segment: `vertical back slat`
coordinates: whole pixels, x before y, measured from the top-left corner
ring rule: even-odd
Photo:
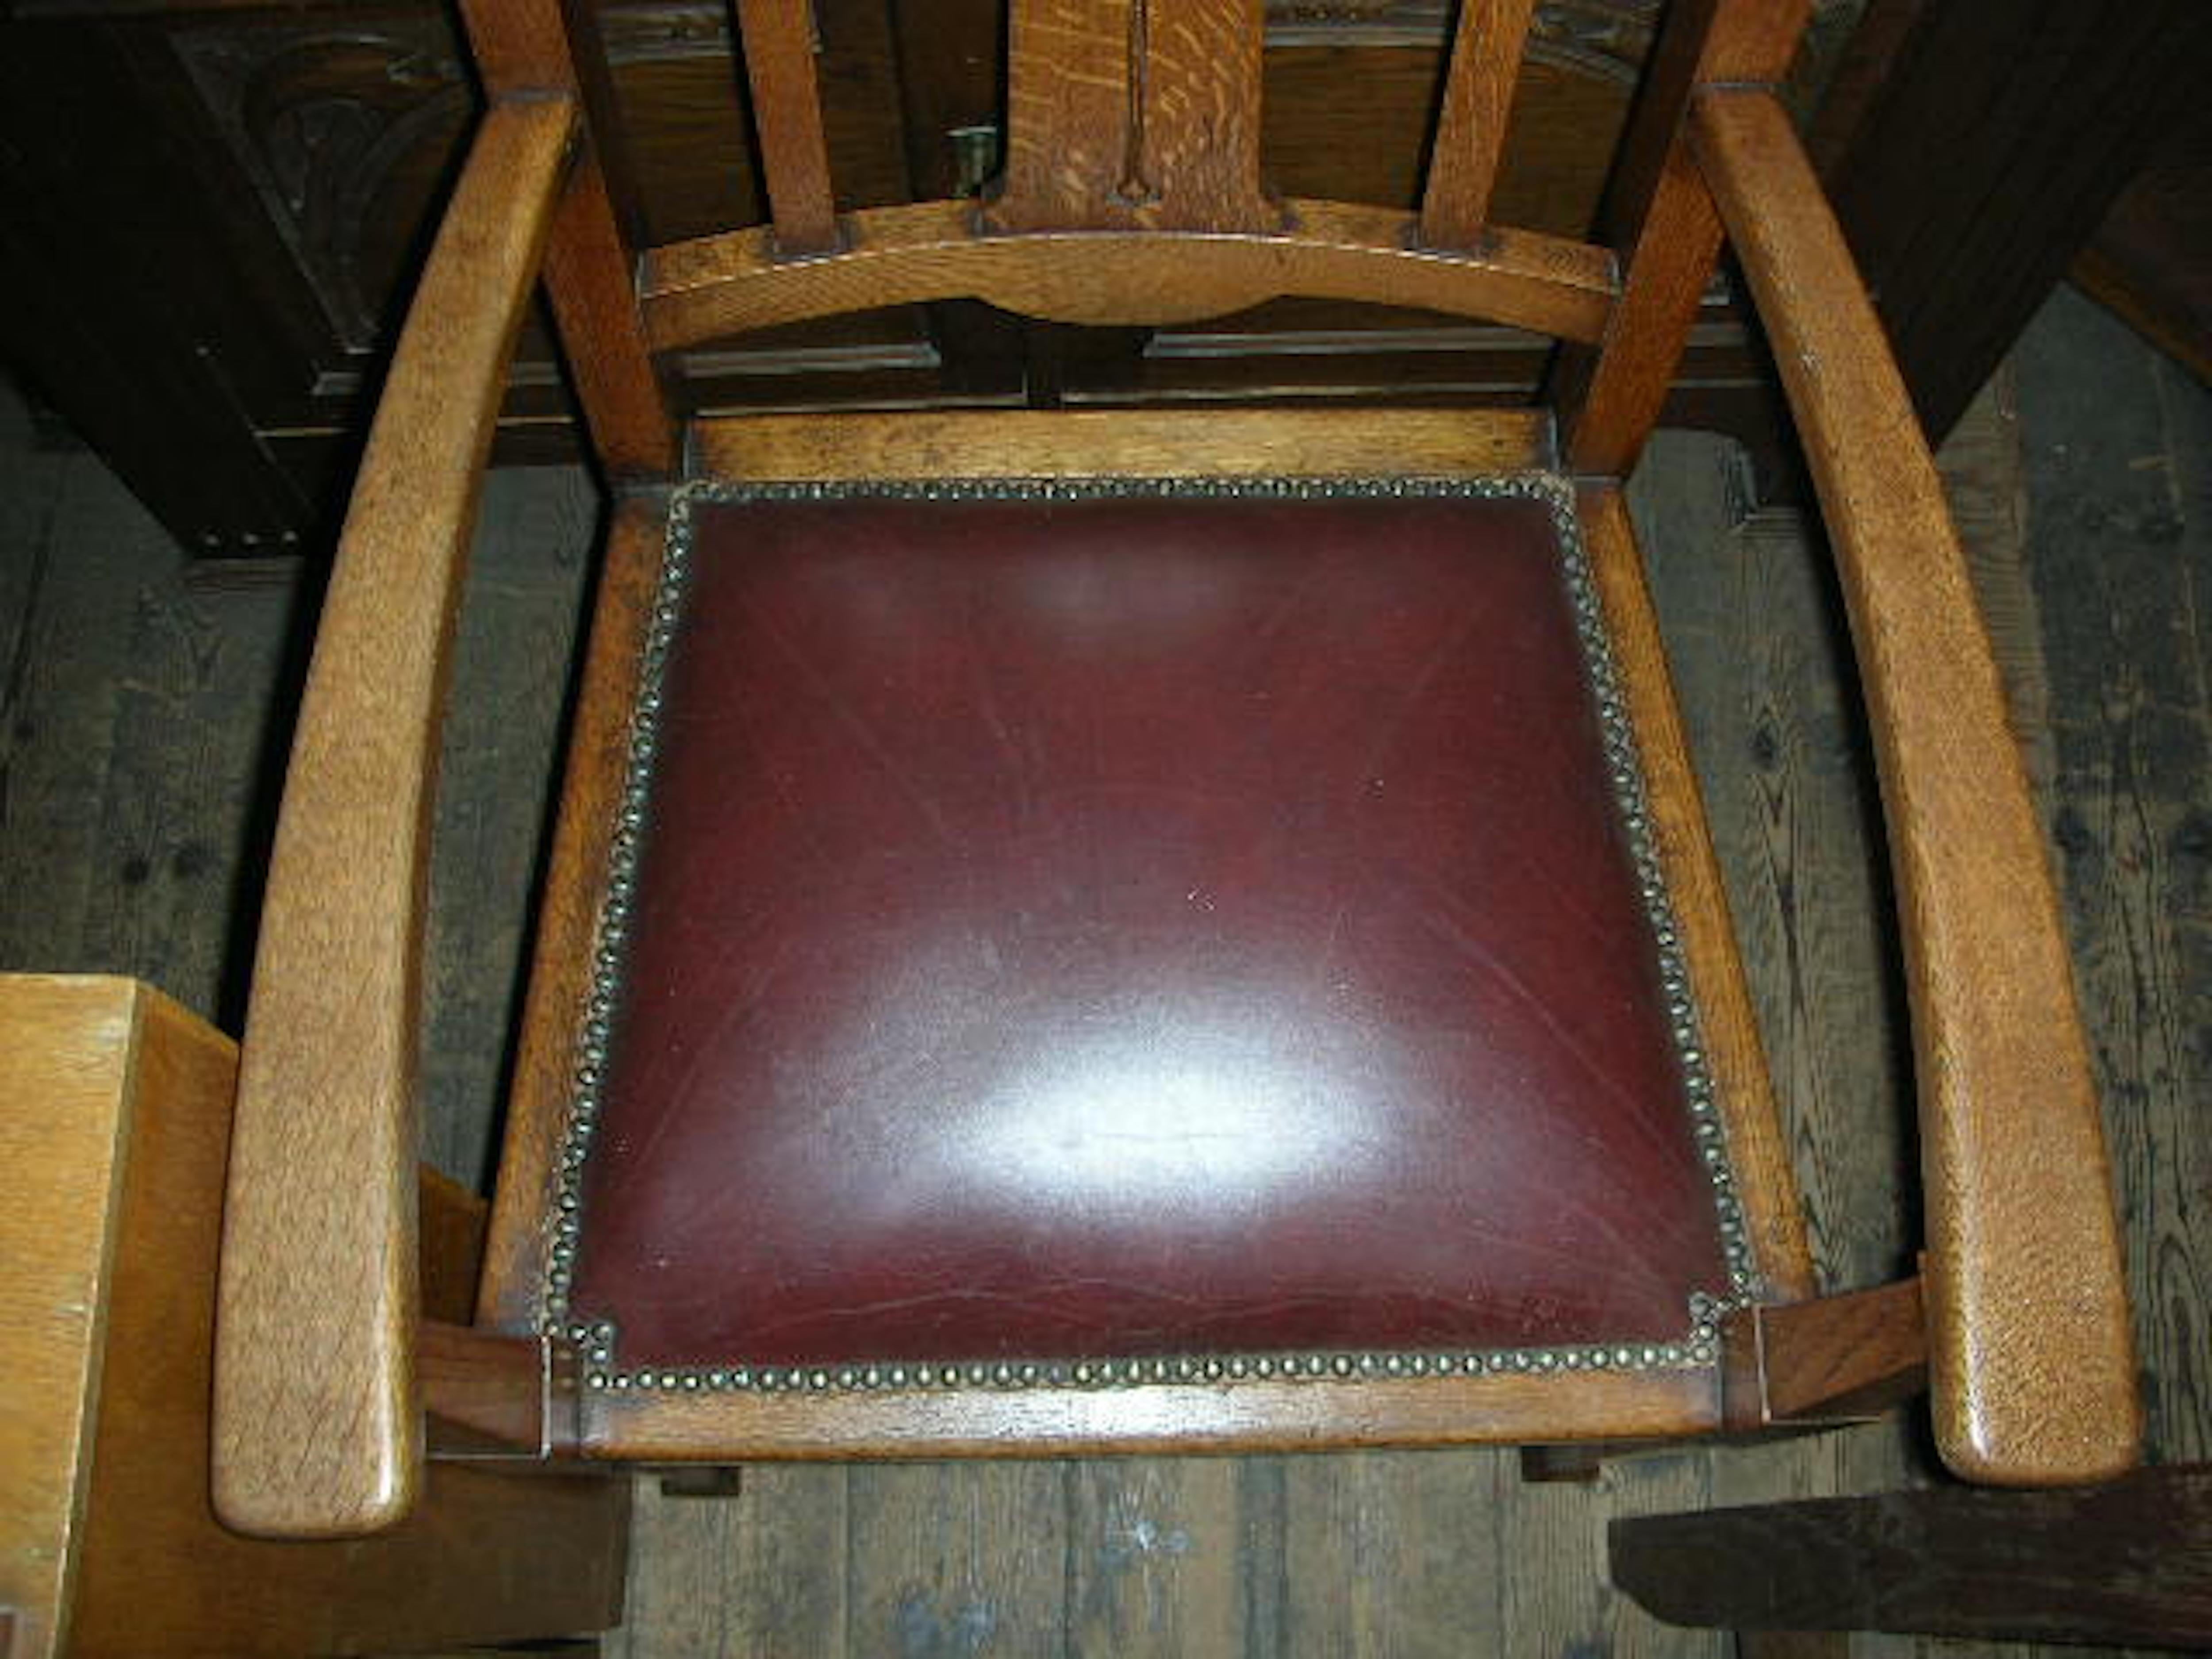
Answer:
[[[766,181],[777,252],[783,257],[832,252],[840,244],[813,50],[811,23],[806,0],[736,0],[757,139]]]
[[[1420,216],[1420,240],[1425,247],[1471,247],[1486,222],[1534,0],[1462,0],[1428,170]]]
[[[464,20],[487,94],[493,99],[535,92],[573,93],[579,98],[584,116],[583,140],[556,213],[544,256],[543,277],[595,452],[608,471],[618,479],[665,476],[675,471],[681,456],[674,410],[647,343],[636,295],[637,248],[611,198],[602,156],[621,152],[609,86],[603,74],[580,76],[562,0],[462,0]],[[585,40],[587,50],[598,45],[592,31]]]
[[[1012,0],[1009,33],[1007,156],[1003,190],[990,208],[991,226],[1000,232],[1124,228],[1252,231],[1280,222],[1260,182],[1262,15],[1258,0]]]
[[[1655,427],[1719,254],[1723,234],[1717,211],[1688,149],[1686,116],[1698,87],[1718,82],[1772,83],[1787,71],[1808,17],[1811,0],[1677,0],[1658,42],[1607,192],[1601,230],[1623,258],[1623,288],[1605,339],[1595,348],[1562,345],[1550,398],[1559,411],[1563,449],[1571,470],[1583,476],[1626,476]]]

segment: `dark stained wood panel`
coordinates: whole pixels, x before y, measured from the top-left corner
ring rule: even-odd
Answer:
[[[1728,1628],[1889,1632],[2199,1650],[2212,1642],[2212,1466],[2187,1465],[2138,1472],[2125,1480],[2089,1490],[1998,1492],[1954,1487],[1723,1509],[1708,1514],[1652,1516],[1612,1522],[1610,1561],[1617,1582],[1669,1623]]]
[[[1862,112],[1848,135],[1827,134],[1827,185],[1856,258],[1872,290],[1923,423],[1937,440],[1946,434],[2148,155],[2183,113],[2201,101],[2212,57],[2212,33],[2194,0],[1880,0],[1869,15],[1886,60],[1880,88],[1860,97]]]

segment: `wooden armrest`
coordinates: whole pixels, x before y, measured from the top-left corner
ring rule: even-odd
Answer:
[[[429,823],[449,645],[478,493],[513,343],[534,280],[576,125],[573,103],[556,98],[494,105],[478,131],[400,340],[341,538],[294,745],[265,896],[242,1060],[224,1219],[216,1359],[213,1492],[218,1514],[234,1529],[271,1537],[358,1535],[402,1519],[418,1495],[423,1431],[413,1358],[417,1316],[416,1079],[420,940]]]
[[[1946,1462],[1961,1476],[1996,1484],[2045,1485],[2110,1477],[2136,1462],[2142,1425],[2127,1297],[2098,1103],[2044,842],[2008,720],[2003,690],[1935,469],[1878,322],[1787,114],[1765,89],[1713,87],[1700,93],[1692,114],[1692,151],[1715,195],[1767,327],[1824,508],[1869,704],[1902,924],[1917,1064],[1927,1235],[1925,1282],[1936,1439]]]

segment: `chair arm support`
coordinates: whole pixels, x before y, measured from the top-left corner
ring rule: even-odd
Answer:
[[[1767,90],[1717,87],[1701,92],[1692,114],[1692,152],[1717,199],[1770,336],[1826,518],[1869,707],[1900,913],[1917,1067],[1925,1205],[1930,1381],[1939,1449],[1954,1473],[1984,1482],[2041,1486],[2110,1477],[2137,1460],[2141,1425],[2128,1303],[2098,1103],[2046,853],[2008,718],[2002,687],[1936,470],[1878,322],[1788,116]]]
[[[429,826],[450,643],[481,482],[509,360],[576,132],[573,102],[557,97],[495,103],[478,130],[398,345],[340,540],[291,757],[266,892],[236,1103],[218,1292],[212,1476],[216,1511],[234,1529],[266,1536],[347,1536],[388,1527],[408,1513],[420,1487],[423,1431],[414,1352],[417,1320],[416,1083],[420,944]]]

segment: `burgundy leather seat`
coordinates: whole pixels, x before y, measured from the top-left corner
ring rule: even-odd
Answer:
[[[1065,490],[811,499],[799,492],[690,502],[636,757],[644,826],[604,990],[614,1024],[580,1175],[570,1316],[613,1324],[617,1365],[764,1368],[982,1359],[1071,1364],[1133,1356],[1452,1351],[1680,1340],[1692,1294],[1729,1289],[1694,1043],[1661,935],[1664,903],[1630,822],[1634,788],[1600,711],[1605,672],[1561,496],[1536,490],[1137,495]]]

